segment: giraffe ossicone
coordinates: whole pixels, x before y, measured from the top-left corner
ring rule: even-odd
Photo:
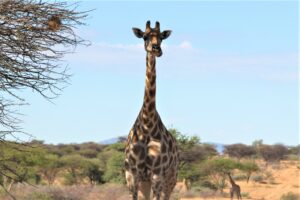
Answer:
[[[164,125],[156,109],[156,57],[160,57],[162,53],[161,45],[162,41],[170,36],[171,32],[170,30],[160,31],[160,23],[156,22],[154,28],[151,28],[150,21],[147,21],[145,31],[143,31],[138,28],[133,28],[133,31],[136,37],[143,38],[146,54],[146,81],[144,99],[141,110],[134,124],[129,133],[125,150],[125,171],[126,181],[132,195],[133,200],[138,200],[138,191],[140,191],[144,199],[150,199],[151,190],[153,193],[153,198],[157,200],[161,199],[168,200],[176,184],[178,171],[179,159],[178,147],[175,139],[168,131]]]

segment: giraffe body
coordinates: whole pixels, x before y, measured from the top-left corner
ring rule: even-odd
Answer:
[[[238,199],[238,200],[242,200],[241,194],[241,190],[239,185],[235,183],[235,182],[232,178],[229,172],[228,175],[232,188],[231,186],[230,190],[230,194],[231,200],[233,200],[234,196],[235,193],[236,195]]]
[[[178,147],[174,138],[167,130],[162,121],[156,109],[155,94],[156,96],[156,67],[155,69],[156,58],[162,55],[160,47],[161,40],[167,37],[164,32],[160,33],[158,21],[155,29],[150,29],[150,23],[148,20],[145,33],[138,29],[133,29],[137,37],[144,37],[145,43],[145,49],[147,53],[146,62],[147,67],[146,72],[146,82],[144,100],[141,110],[128,136],[127,143],[125,150],[125,172],[127,184],[132,194],[132,200],[138,200],[138,191],[140,191],[145,199],[150,199],[150,194],[152,189],[154,199],[158,200],[160,199],[169,200],[172,191],[176,184],[179,161]]]

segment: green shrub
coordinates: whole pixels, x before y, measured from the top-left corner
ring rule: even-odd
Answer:
[[[70,185],[77,184],[77,178],[75,177],[70,173],[65,173],[64,176],[64,185]]]
[[[96,158],[98,153],[96,150],[88,149],[82,149],[84,150],[80,150],[79,153],[81,156],[88,158]]]
[[[234,180],[238,181],[247,180],[248,176],[247,178],[247,175],[243,174],[236,174],[238,175],[234,175],[233,178]]]
[[[250,178],[253,173],[259,171],[259,167],[258,166],[255,162],[251,161],[244,161],[246,162],[239,163],[238,168],[239,169],[244,172],[246,173],[245,179],[242,180],[247,180],[247,182],[248,182]]]
[[[280,199],[281,200],[300,200],[300,195],[299,194],[291,193],[293,192],[289,192],[287,193],[282,195]]]
[[[103,178],[105,182],[121,183],[125,183],[124,164],[124,153],[118,152],[114,152],[107,162],[106,170],[105,170]]]
[[[300,156],[298,155],[291,155],[293,154],[287,156],[287,158],[288,160],[293,161],[300,161]]]
[[[125,150],[125,143],[115,143],[113,144],[112,144],[108,146],[103,150],[106,151],[113,150],[115,151],[122,152],[122,154]]]
[[[234,160],[226,158],[213,158],[215,159],[210,159],[203,162],[199,166],[199,170],[202,174],[206,174],[207,178],[207,180],[211,181],[218,189],[221,193],[226,185],[226,180],[228,176],[227,173],[230,173],[235,169],[239,168],[240,163]]]
[[[207,180],[205,182],[204,180],[201,184],[202,187],[209,188],[211,190],[217,191],[216,190],[218,189],[217,185],[216,185],[211,182]]]
[[[201,175],[199,170],[197,170],[197,166],[195,165],[193,165],[189,163],[188,163],[184,165],[183,165],[179,168],[178,179],[183,180],[183,179],[187,179],[191,181],[192,182],[194,182],[198,180]]]
[[[97,159],[87,159],[85,164],[83,168],[82,178],[83,177],[88,177],[89,180],[91,184],[95,184],[104,183],[103,178],[103,176],[102,178],[104,172],[99,168],[100,166],[100,161]]]
[[[250,196],[248,192],[241,192],[241,196],[244,198],[250,198]]]

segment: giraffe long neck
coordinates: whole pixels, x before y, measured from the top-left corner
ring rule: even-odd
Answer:
[[[236,185],[230,174],[228,174],[230,182],[232,186],[235,185]]]
[[[153,111],[157,110],[156,109],[156,67],[155,69],[156,60],[154,55],[150,53],[147,53],[146,62],[146,81],[144,98],[143,107],[143,114],[149,117],[150,114],[152,116]]]

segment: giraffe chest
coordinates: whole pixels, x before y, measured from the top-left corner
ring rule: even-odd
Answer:
[[[163,131],[167,129],[162,130],[157,124],[157,128],[153,128],[154,131],[146,135],[144,134],[138,134],[144,130],[135,129],[130,132],[126,149],[126,154],[125,167],[136,170],[140,170],[147,169],[151,170],[163,166],[166,170],[172,165],[177,164],[178,159],[178,155],[176,154],[177,150],[177,146],[173,137],[167,132]]]

